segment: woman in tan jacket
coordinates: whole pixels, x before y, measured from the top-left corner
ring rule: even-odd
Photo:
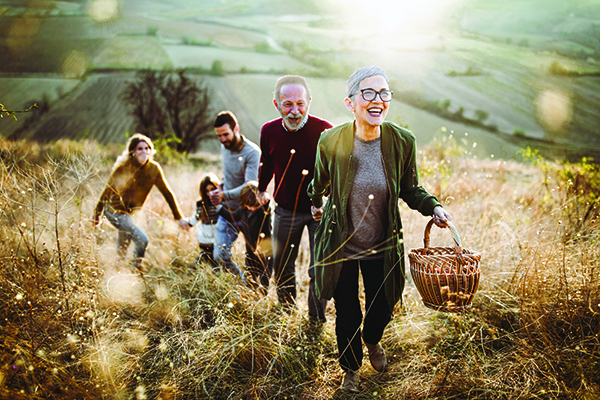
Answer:
[[[174,218],[182,229],[189,229],[187,222],[183,220],[173,192],[166,181],[161,166],[152,159],[154,153],[155,153],[151,139],[137,132],[129,139],[126,150],[118,158],[105,188],[95,209],[93,220],[96,226],[99,222],[102,212],[111,224],[118,229],[118,237],[117,252],[120,258],[124,258],[128,247],[132,239],[135,244],[133,266],[141,270],[141,264],[148,242],[148,237],[144,231],[133,222],[132,214],[143,206],[151,189],[156,186],[167,202],[173,214]]]

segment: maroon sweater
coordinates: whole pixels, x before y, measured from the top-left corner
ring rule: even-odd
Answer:
[[[332,127],[328,121],[309,115],[308,119],[302,128],[293,132],[287,131],[283,126],[282,118],[275,119],[264,124],[261,130],[260,144],[261,150],[261,166],[259,172],[259,191],[264,192],[275,174],[274,200],[277,204],[284,209],[301,213],[310,213],[312,203],[307,194],[307,187],[313,176],[318,141],[323,131]],[[302,176],[302,170],[308,170],[308,175]],[[295,154],[291,154],[291,150],[295,150]]]

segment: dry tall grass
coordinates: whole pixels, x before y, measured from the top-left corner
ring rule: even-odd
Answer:
[[[338,390],[342,375],[337,363],[332,307],[321,331],[308,326],[305,298],[307,249],[303,248],[299,305],[294,310],[281,309],[271,288],[267,297],[242,286],[231,273],[215,274],[207,267],[189,268],[197,252],[193,233],[179,233],[163,200],[153,193],[139,219],[150,236],[147,260],[148,274],[142,278],[116,259],[115,232],[108,223],[94,230],[89,217],[118,149],[104,149],[92,143],[61,142],[45,146],[23,142],[0,142],[0,397],[15,399],[294,399],[346,398]],[[464,246],[482,253],[482,281],[471,311],[461,314],[442,314],[423,307],[411,281],[382,340],[390,358],[390,371],[381,376],[365,363],[362,368],[361,393],[353,398],[594,399],[600,397],[600,303],[598,202],[600,172],[594,164],[564,165],[542,161],[532,152],[524,153],[529,163],[461,158],[461,149],[448,140],[421,152],[420,164],[423,183],[444,202],[462,236]],[[199,177],[219,163],[195,167],[170,163],[162,165],[186,213],[192,213]],[[426,220],[415,212],[403,210],[406,248],[420,247]],[[449,232],[433,229],[431,246],[451,244]],[[237,244],[240,264],[242,246]]]

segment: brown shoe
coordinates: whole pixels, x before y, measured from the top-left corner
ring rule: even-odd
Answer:
[[[358,386],[360,378],[358,371],[346,371],[344,376],[342,385],[341,390],[347,393],[359,393]]]
[[[385,372],[387,369],[387,357],[383,348],[379,342],[375,345],[369,344],[365,342],[367,348],[369,353],[369,358],[373,368],[379,372]]]

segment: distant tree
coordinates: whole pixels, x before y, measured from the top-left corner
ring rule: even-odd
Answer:
[[[453,119],[459,121],[464,120],[464,107],[460,105],[459,109],[452,114]]]
[[[254,47],[256,52],[263,53],[269,53],[273,52],[273,50],[269,43],[266,41],[261,41],[263,42],[256,43]]]
[[[513,135],[515,136],[522,137],[526,137],[526,133],[524,129],[517,127],[516,126],[513,130]]]
[[[448,110],[451,104],[451,100],[447,99],[439,103],[438,104],[440,109],[445,111],[449,111]]]
[[[477,121],[482,122],[483,122],[489,117],[489,113],[483,110],[479,109],[475,110],[475,113]]]
[[[160,71],[142,70],[136,73],[135,81],[130,83],[122,94],[125,102],[132,106],[131,113],[135,118],[137,123],[136,130],[154,139],[164,139],[167,144],[178,152],[189,153],[196,150],[200,141],[207,137],[212,128],[213,118],[213,113],[210,102],[211,96],[211,91],[201,78],[191,80],[187,75],[185,70],[164,70]]]
[[[225,69],[224,69],[222,61],[218,60],[214,60],[211,66],[210,73],[212,75],[217,76],[221,76],[225,75]]]
[[[552,75],[563,76],[569,76],[577,74],[573,71],[572,71],[567,67],[556,60],[554,60],[548,68],[548,73]]]

